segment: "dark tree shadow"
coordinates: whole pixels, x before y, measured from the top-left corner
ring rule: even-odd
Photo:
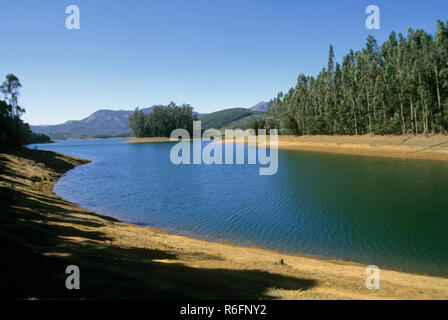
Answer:
[[[138,247],[122,248],[109,243],[113,240],[100,231],[88,231],[86,227],[101,227],[100,223],[88,219],[97,215],[82,210],[78,211],[66,209],[61,204],[68,203],[61,199],[40,194],[31,194],[25,190],[5,187],[0,190],[0,247],[2,283],[2,297],[8,299],[24,299],[35,297],[42,299],[265,299],[275,298],[267,293],[270,288],[293,290],[306,290],[316,285],[315,280],[295,278],[258,270],[243,270],[196,268],[190,267],[181,263],[176,255],[166,251],[153,249],[143,249]],[[66,277],[65,270],[68,265],[77,265],[81,271],[81,290],[67,290],[65,286]],[[66,170],[68,165],[54,155],[44,153],[42,163],[53,166]],[[219,260],[220,258],[199,253],[195,258],[201,260]],[[114,223],[116,219],[104,217],[106,223]],[[0,164],[4,165],[5,160],[0,155]],[[23,175],[21,179],[31,179]],[[79,219],[79,214],[83,214],[83,219]],[[34,160],[36,155],[28,156]],[[1,170],[10,170],[3,166]],[[7,173],[8,178],[14,173]]]

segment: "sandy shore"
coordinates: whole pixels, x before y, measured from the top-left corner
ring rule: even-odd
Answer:
[[[168,137],[156,137],[140,138],[132,137],[134,138],[129,138],[131,139],[124,142],[129,143],[149,143],[166,142],[171,142],[170,138]]]
[[[414,159],[437,160],[448,161],[448,136],[444,135],[434,135],[429,137],[408,135],[409,136],[372,136],[368,135],[358,136],[290,136],[286,135],[284,136],[278,136],[278,149],[284,149],[322,152],[366,156],[384,157],[406,159]],[[267,144],[260,143],[263,146],[269,146],[269,135],[266,138]],[[235,143],[230,140],[223,140],[223,143]]]
[[[404,136],[373,136],[369,135],[357,136],[327,136],[323,135],[315,136],[298,136],[284,135],[278,137],[278,149],[311,151],[364,156],[385,157],[392,158],[434,160],[448,161],[448,136],[444,135],[435,135],[427,137],[410,135]],[[153,137],[151,138],[133,138],[125,142],[128,143],[142,143],[171,142],[169,137]],[[217,141],[213,143],[235,143],[235,140],[228,140]],[[270,146],[269,139],[269,135],[266,138],[267,144],[261,143],[260,146]]]
[[[9,298],[76,298],[117,298],[162,299],[166,298],[237,299],[448,299],[448,279],[385,270],[381,270],[381,290],[368,290],[365,286],[366,277],[364,265],[340,261],[332,261],[289,255],[267,250],[210,242],[171,234],[152,228],[128,224],[90,212],[55,195],[52,191],[54,183],[69,169],[89,161],[52,152],[25,149],[0,154],[0,204],[3,209],[0,218],[1,263],[3,292]],[[81,290],[66,290],[65,285],[65,267],[73,263],[81,269]]]
[[[166,142],[170,142],[174,143],[177,141],[171,141],[169,137],[146,137],[138,138],[134,137],[127,140],[124,142],[129,143],[151,143]],[[194,141],[199,139],[189,139],[185,141]]]

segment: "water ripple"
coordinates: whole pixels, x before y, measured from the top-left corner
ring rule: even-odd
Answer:
[[[40,149],[52,150],[93,160],[93,162],[70,171],[54,186],[55,193],[88,209],[132,223],[154,226],[171,232],[203,238],[263,247],[294,253],[323,257],[345,259],[400,270],[448,276],[448,164],[439,162],[382,159],[279,150],[279,172],[273,176],[258,176],[258,165],[212,166],[199,165],[175,166],[168,161],[171,144],[125,144],[122,140],[60,141],[56,144],[36,145]]]

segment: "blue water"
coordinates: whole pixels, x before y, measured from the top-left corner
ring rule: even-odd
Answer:
[[[260,165],[173,165],[168,157],[173,143],[128,144],[122,139],[101,140],[70,140],[50,144],[32,145],[28,147],[55,151],[92,160],[92,162],[69,171],[54,187],[55,193],[90,210],[131,223],[156,227],[174,233],[205,239],[273,249],[296,254],[348,260],[390,269],[436,275],[448,276],[448,164],[444,162],[374,158],[279,150],[278,173],[272,176],[259,176]]]

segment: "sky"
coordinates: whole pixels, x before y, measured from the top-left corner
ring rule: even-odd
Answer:
[[[27,110],[22,119],[31,124],[54,124],[85,118],[98,109],[128,110],[173,102],[178,104],[189,103],[197,112],[206,113],[232,107],[250,107],[261,101],[268,101],[280,91],[284,92],[293,87],[299,74],[316,75],[327,64],[329,44],[333,45],[338,63],[351,48],[358,50],[364,46],[367,37],[370,33],[381,43],[386,40],[391,31],[406,33],[408,28],[421,29],[434,34],[437,19],[448,21],[448,0],[407,1],[399,0],[235,0],[164,0],[154,1],[132,0],[121,1],[87,0],[1,0],[0,5],[0,27],[2,31],[0,50],[0,79],[9,73],[15,74],[23,85],[18,103]],[[365,12],[368,5],[377,5],[380,10],[380,30],[368,30],[364,24],[368,16]],[[80,11],[80,30],[66,29],[66,8],[70,5],[77,5]]]

